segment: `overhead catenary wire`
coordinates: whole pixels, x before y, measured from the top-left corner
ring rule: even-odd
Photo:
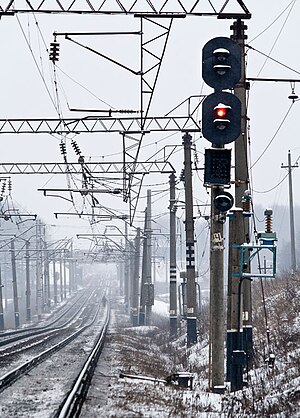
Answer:
[[[274,134],[263,151],[250,168],[252,169],[258,162],[263,156],[274,140],[282,127],[288,116],[294,104],[294,102],[292,102],[289,107],[283,118],[280,123]]]
[[[266,58],[258,73],[258,77],[259,76],[265,66],[268,59],[272,59],[274,61],[270,56],[285,26],[286,25],[294,6],[296,2],[296,0],[295,0],[291,2],[291,7],[281,27],[279,32],[274,41],[271,48],[270,48],[269,52],[266,56]],[[251,47],[249,47],[252,49],[255,49]],[[288,67],[284,65],[287,69]],[[247,45],[248,47],[250,46],[248,45]],[[283,65],[282,63],[281,65]],[[289,69],[291,69],[290,67]]]
[[[38,64],[37,60],[35,56],[32,48],[27,38],[23,28],[19,19],[18,15],[16,15],[16,18],[26,43],[28,47],[36,67],[41,78],[44,86],[49,97],[51,102],[53,105],[56,111],[57,111],[57,109],[55,101],[51,94],[51,93],[48,87],[44,76]]]
[[[269,28],[273,26],[276,22],[285,12],[291,5],[296,2],[296,0],[292,0],[279,14],[270,24],[253,38],[249,41],[250,43],[257,39],[259,37],[266,32]]]
[[[264,56],[268,59],[269,59],[274,62],[282,66],[287,69],[288,69],[297,74],[300,75],[300,71],[296,70],[293,68],[281,62],[280,61],[273,58],[269,55],[255,48],[248,44],[246,45],[249,49],[253,50],[258,53]]]

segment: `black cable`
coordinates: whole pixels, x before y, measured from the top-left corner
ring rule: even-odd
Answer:
[[[270,50],[267,56],[266,55],[266,59],[263,64],[261,68],[258,73],[258,75],[260,74],[265,66],[268,59],[272,59],[270,56],[270,55],[274,48],[284,28],[291,13],[295,4],[296,0],[294,0],[291,8],[288,13],[286,18],[283,23],[277,36],[274,41]]]
[[[295,102],[292,102],[286,113],[281,122],[279,125],[279,126],[275,132],[275,133],[267,145],[264,150],[261,154],[252,165],[250,168],[251,169],[253,168],[262,157],[270,146],[276,137],[278,133],[283,125],[294,103]]]
[[[300,72],[292,68],[273,58],[269,55],[264,53],[261,51],[260,51],[248,44],[245,45],[250,49],[253,50],[266,57],[272,61],[273,61],[282,66],[290,70],[295,73],[300,75]]]
[[[284,13],[291,5],[293,3],[295,3],[295,0],[292,0],[285,8],[271,23],[262,31],[252,39],[248,42],[253,42],[255,40],[270,28]]]

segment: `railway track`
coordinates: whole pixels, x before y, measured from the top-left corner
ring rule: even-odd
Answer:
[[[68,300],[66,304],[61,306],[58,311],[52,313],[48,319],[41,321],[45,323],[44,325],[36,324],[23,328],[15,330],[9,331],[0,331],[0,346],[5,345],[4,341],[9,338],[13,339],[14,336],[16,336],[15,342],[20,338],[17,336],[23,336],[28,333],[29,334],[37,333],[41,330],[44,330],[54,326],[66,318],[71,311],[74,310],[74,306],[82,305],[81,301],[87,297],[90,292],[90,288],[87,288],[73,298]]]
[[[36,350],[38,346],[50,345],[53,338],[66,334],[70,334],[75,327],[78,326],[85,321],[86,312],[86,308],[97,295],[95,289],[90,288],[79,298],[54,320],[50,323],[44,326],[35,328],[19,330],[19,332],[12,332],[2,335],[0,342],[0,369],[6,365],[8,360],[10,364],[14,361],[14,357],[26,351],[32,350]]]
[[[72,333],[21,364],[0,377],[0,416],[38,417],[43,410],[43,416],[72,417],[80,410],[83,401],[94,369],[102,350],[109,319],[109,307],[104,305],[98,299],[89,305],[89,312],[85,313],[86,320],[84,324],[77,324]]]

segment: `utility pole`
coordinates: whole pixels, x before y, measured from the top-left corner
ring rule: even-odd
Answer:
[[[63,285],[63,265],[62,254],[62,250],[60,251],[59,264],[59,270],[60,288],[60,302],[62,302],[64,298]]]
[[[294,212],[293,196],[292,169],[298,167],[298,162],[294,165],[292,165],[291,160],[291,153],[289,149],[288,154],[288,164],[287,166],[282,164],[280,168],[287,168],[288,170],[289,192],[289,202],[290,224],[290,229],[291,251],[291,269],[292,273],[295,273],[297,269],[296,255],[295,236]]]
[[[20,324],[19,310],[18,299],[18,288],[17,283],[16,264],[15,251],[14,240],[11,240],[11,253],[12,273],[12,279],[13,295],[14,307],[15,327],[16,329],[19,328]]]
[[[142,268],[141,284],[140,297],[139,321],[139,323],[140,327],[141,326],[145,325],[145,321],[146,301],[146,285],[145,287],[146,279],[146,274],[147,252],[147,239],[146,235],[147,217],[147,206],[145,212],[144,228],[143,247]]]
[[[211,365],[210,386],[213,391],[224,390],[224,341],[225,337],[224,326],[224,260],[224,242],[223,225],[225,221],[225,215],[219,212],[215,204],[215,200],[219,193],[219,188],[211,187],[211,217],[210,240],[210,343]]]
[[[170,190],[170,203],[169,207],[170,215],[170,269],[169,267],[170,280],[170,336],[174,338],[177,334],[177,296],[176,259],[176,208],[175,191],[176,179],[175,175],[172,173],[169,178]]]
[[[133,273],[132,288],[132,307],[131,311],[132,317],[132,325],[134,326],[138,326],[138,307],[139,299],[138,301],[139,287],[139,278],[140,256],[140,228],[137,228],[137,233],[135,239],[134,265]]]
[[[246,82],[245,47],[245,40],[248,38],[244,31],[248,28],[240,18],[230,27],[233,31],[233,35],[230,37],[240,45],[242,52],[241,79],[234,87],[234,93],[241,103],[241,133],[235,142],[235,206],[241,208],[243,204],[243,198],[249,188],[248,157],[247,113],[246,100],[246,91],[248,87]],[[243,302],[243,345],[246,355],[246,359],[248,368],[252,368],[254,355],[253,350],[252,306],[251,289],[251,280],[244,280],[242,284]],[[235,235],[237,240],[236,244],[241,243],[249,243],[250,239],[249,222],[249,217],[244,217],[244,228],[240,228],[233,224],[233,228],[239,228]],[[250,263],[244,268],[250,274]],[[228,276],[232,278],[232,271]]]
[[[145,325],[150,325],[151,323],[152,306],[154,303],[154,290],[152,282],[152,223],[151,216],[152,218],[151,199],[151,190],[147,190],[147,200],[146,223],[146,228],[145,232],[146,236],[146,244],[147,248],[146,253],[146,283],[145,283],[147,291],[145,317]]]
[[[31,321],[31,292],[30,273],[30,261],[29,248],[30,244],[29,240],[26,240],[26,252],[25,256],[26,262],[26,319],[28,322]]]
[[[243,307],[243,288],[240,281],[240,255],[238,245],[242,244],[240,231],[244,229],[245,225],[245,217],[241,208],[236,208],[231,211],[229,219],[229,247],[228,272],[227,321],[227,339],[226,372],[226,380],[231,383],[231,391],[241,390],[243,386],[243,374],[245,353],[243,349],[242,315]]]
[[[50,284],[49,265],[49,257],[47,252],[45,250],[44,259],[44,272],[45,292],[45,307],[48,313],[49,311],[50,313],[51,305],[51,299]],[[44,243],[44,247],[46,247],[46,243]]]
[[[64,250],[63,265],[64,278],[63,279],[64,295],[64,299],[68,298],[67,297],[67,276],[66,259],[66,250]]]
[[[195,272],[195,263],[194,244],[195,246],[194,231],[193,204],[192,179],[191,145],[191,140],[192,138],[190,134],[186,132],[183,137],[184,153],[184,170],[185,192],[185,218],[186,240],[186,266],[187,288],[187,344],[191,345],[197,342],[196,297]]]
[[[42,265],[42,252],[38,251],[36,258],[36,309],[38,320],[42,319],[41,318],[42,313],[43,295],[43,286]],[[36,221],[36,242],[37,248],[41,249],[41,226],[40,221],[38,218]]]
[[[55,256],[54,254],[53,265],[52,263],[53,269],[53,277],[54,295],[54,305],[56,306],[58,302],[57,284],[58,279],[57,274],[58,276],[58,272],[56,272],[56,261]]]
[[[2,290],[3,286],[2,281],[2,274],[1,265],[0,267],[0,331],[3,331],[4,329],[4,318],[3,303],[3,299]]]
[[[44,305],[44,313],[45,311],[49,312],[50,310],[51,304],[50,287],[49,266],[49,260],[48,253],[46,250],[47,245],[46,242],[46,226],[47,225],[43,224],[43,236],[42,240],[41,238],[43,251],[41,251],[43,259],[43,263],[44,283],[44,289],[43,287],[44,293],[44,301],[43,299]]]
[[[129,306],[130,282],[129,266],[130,254],[130,248],[128,237],[128,225],[126,221],[125,222],[125,259],[124,264],[125,262],[124,271],[124,298],[125,306],[128,313],[129,311]]]
[[[118,264],[119,280],[120,292],[120,296],[124,296],[124,260],[121,255],[121,257]],[[123,240],[121,240],[121,245],[124,249],[123,244]]]
[[[69,268],[69,295],[73,294],[72,293],[73,284],[74,276],[73,259],[73,243],[71,243],[70,253]]]

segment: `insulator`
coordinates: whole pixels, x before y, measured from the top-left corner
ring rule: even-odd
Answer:
[[[54,62],[59,60],[59,52],[60,44],[57,42],[51,42],[50,45],[50,50],[49,57],[50,61]]]
[[[118,109],[120,110],[116,110],[113,112],[122,113],[140,113],[140,111],[139,110],[127,109]],[[114,111],[111,109],[109,109],[109,113],[111,113]]]
[[[10,178],[8,181],[8,191],[11,192],[12,190],[12,182]]]
[[[243,212],[251,212],[251,196],[249,195],[244,195],[242,201],[242,206]]]
[[[78,159],[78,163],[83,164],[84,164],[84,156],[80,155]]]
[[[264,213],[265,217],[265,232],[272,232],[272,216],[273,212],[272,209],[266,209]]]
[[[183,181],[184,183],[185,179],[185,171],[183,168],[180,175],[180,181]]]
[[[5,192],[6,187],[6,183],[5,181],[2,185],[1,191],[1,195],[3,195]]]
[[[194,154],[194,165],[196,169],[198,168],[199,158],[198,160],[198,155],[195,149]]]
[[[72,140],[71,143],[72,146],[76,154],[76,155],[80,155],[81,153],[80,149],[77,143],[75,142],[77,141]]]
[[[62,155],[66,155],[66,147],[65,143],[61,142],[59,145],[60,149]]]

